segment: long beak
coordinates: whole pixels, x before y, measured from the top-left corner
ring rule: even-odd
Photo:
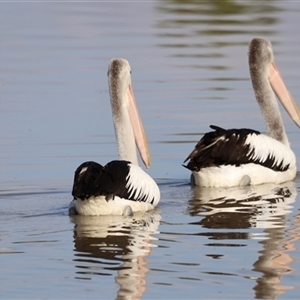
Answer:
[[[144,128],[139,114],[135,98],[132,87],[130,83],[127,93],[129,101],[129,115],[133,130],[135,138],[136,145],[139,151],[142,160],[145,166],[149,169],[151,161],[150,156],[150,152],[148,143]]]
[[[282,104],[289,115],[298,127],[300,127],[300,111],[294,99],[288,90],[285,84],[275,63],[274,61],[270,66],[269,71],[269,81],[274,92]]]

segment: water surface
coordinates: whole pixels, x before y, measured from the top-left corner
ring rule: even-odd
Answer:
[[[14,2],[0,3],[0,35],[1,39],[0,62],[0,216],[1,298],[29,298],[174,299],[220,298],[225,299],[291,299],[299,296],[299,177],[293,182],[280,185],[264,185],[255,187],[224,189],[206,189],[190,188],[189,173],[181,164],[211,123],[224,127],[247,127],[265,131],[264,124],[252,90],[247,63],[248,43],[253,36],[264,36],[272,40],[276,61],[294,98],[299,102],[300,41],[296,33],[300,5],[296,2],[262,1],[258,2],[216,1],[205,2],[189,1],[55,3],[45,2]],[[162,197],[157,210],[129,218],[117,217],[68,217],[67,212],[74,171],[82,161],[94,160],[104,163],[115,158],[117,153],[111,115],[106,74],[109,61],[113,57],[125,57],[131,63],[133,86],[149,140],[153,162],[149,173],[160,185]],[[282,111],[292,148],[296,153],[299,169],[300,153],[299,130]]]

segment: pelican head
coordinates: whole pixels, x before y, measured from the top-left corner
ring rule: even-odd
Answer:
[[[275,63],[271,42],[263,38],[255,38],[251,40],[249,47],[249,63],[250,71],[252,82],[258,101],[263,98],[263,94],[268,95],[263,88],[262,84],[264,80],[266,76],[273,91],[282,104],[289,115],[298,127],[300,127],[300,114],[299,109],[295,101],[292,96],[288,90],[278,69]]]
[[[112,112],[120,159],[130,161],[135,164],[138,164],[135,145],[137,146],[142,160],[146,167],[149,168],[150,164],[150,152],[145,132],[137,106],[132,86],[131,77],[131,69],[129,63],[126,59],[118,58],[111,60],[108,67],[108,80]]]

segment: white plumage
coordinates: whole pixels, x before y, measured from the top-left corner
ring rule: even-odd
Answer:
[[[127,180],[126,188],[128,189],[129,195],[130,198],[134,196],[145,199],[144,202],[149,203],[155,207],[158,203],[160,199],[160,191],[157,185],[153,179],[138,166],[130,163],[130,171],[127,176],[126,180]]]
[[[246,139],[245,144],[249,145],[250,148],[247,154],[248,157],[258,161],[262,164],[269,158],[274,158],[274,162],[271,167],[282,165],[287,166],[296,165],[296,158],[294,152],[289,148],[280,142],[268,136],[263,134],[257,135],[253,134],[249,134]]]

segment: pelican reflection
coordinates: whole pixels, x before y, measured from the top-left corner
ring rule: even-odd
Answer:
[[[157,210],[153,210],[145,213],[135,213],[132,217],[118,216],[72,216],[71,219],[74,224],[74,238],[76,270],[76,279],[95,279],[95,275],[105,276],[116,274],[115,281],[119,286],[116,298],[138,299],[143,295],[147,284],[146,275],[148,271],[146,257],[150,255],[153,247],[155,247],[155,234],[157,234],[161,216]]]
[[[194,222],[205,228],[216,229],[213,231],[209,230],[206,234],[212,239],[219,240],[248,240],[253,239],[257,240],[261,248],[257,253],[257,257],[253,263],[253,270],[257,276],[249,276],[249,280],[255,280],[255,284],[253,288],[255,294],[255,298],[274,299],[292,287],[283,284],[283,277],[293,272],[292,264],[294,261],[291,252],[296,249],[295,243],[299,241],[300,223],[300,216],[294,217],[290,216],[293,204],[297,196],[297,192],[294,181],[279,185],[267,184],[254,186],[230,188],[204,188],[194,187],[194,197],[189,202],[189,215],[202,217],[199,222]],[[241,246],[247,246],[246,242]],[[292,222],[293,226],[287,225]]]
[[[281,219],[291,211],[292,204],[295,200],[297,194],[294,182],[290,182],[277,185],[272,183],[245,187],[221,188],[206,188],[194,187],[194,197],[189,203],[189,211],[191,215],[208,216],[212,218],[218,214],[223,214],[225,218],[238,214],[239,215],[238,219],[246,219],[239,226],[245,223],[242,227],[247,228],[251,227],[266,228],[277,226],[284,226],[284,224],[280,224],[276,220],[277,218]],[[233,223],[231,227],[236,227]]]

